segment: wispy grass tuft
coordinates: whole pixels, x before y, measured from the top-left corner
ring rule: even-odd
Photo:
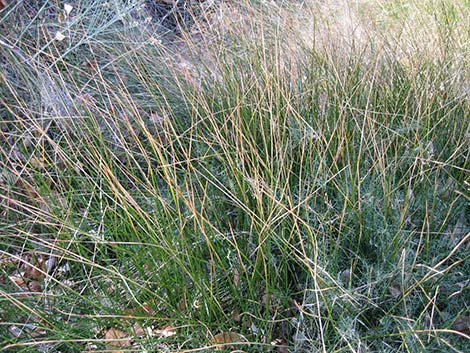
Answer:
[[[89,1],[70,1],[71,13],[55,1],[11,3],[0,12],[0,63],[0,317],[0,350],[29,352],[136,351],[188,352],[239,349],[246,352],[420,352],[465,351],[469,337],[468,279],[470,112],[468,78],[468,4],[461,1],[340,1],[204,3],[177,10],[186,12],[171,23],[179,29],[170,34],[142,1]]]

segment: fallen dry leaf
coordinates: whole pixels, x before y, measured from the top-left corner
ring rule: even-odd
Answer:
[[[402,293],[400,289],[398,284],[394,283],[392,283],[389,287],[389,292],[394,299],[399,298]]]
[[[31,281],[28,286],[29,290],[31,290],[33,292],[40,292],[41,290],[41,284],[37,281]]]
[[[235,308],[232,313],[231,315],[231,319],[235,321],[236,322],[240,322],[241,320],[241,316],[239,310]]]
[[[240,276],[239,272],[237,268],[234,268],[233,275],[233,282],[235,286],[239,286],[238,285],[240,281]]]
[[[64,11],[68,17],[68,14],[69,16],[73,8],[73,6],[70,6],[72,5],[66,3],[65,5],[64,3]]]
[[[88,344],[85,347],[84,352],[93,352],[97,350],[98,348],[98,346],[94,344],[90,343],[86,343]]]
[[[270,345],[276,346],[277,350],[277,352],[282,353],[288,353],[288,347],[287,347],[282,339],[276,339],[270,343],[272,344]]]
[[[176,330],[173,326],[169,325],[167,325],[161,330],[155,330],[154,329],[153,334],[157,335],[161,337],[170,337],[176,335]]]
[[[140,325],[138,322],[135,322],[133,326],[134,333],[138,336],[145,336],[146,332]]]
[[[47,335],[47,331],[43,329],[35,328],[30,334],[31,337],[33,338],[37,338],[45,335],[46,333]]]
[[[142,308],[146,314],[151,315],[155,315],[155,313],[151,306],[149,305],[150,304],[146,302],[142,304]]]
[[[188,304],[186,298],[182,298],[178,303],[177,305],[179,310],[182,311],[182,312],[187,310],[188,306]]]
[[[9,331],[11,335],[15,337],[19,337],[23,334],[23,330],[14,325],[13,325],[9,327]]]
[[[43,157],[32,157],[30,160],[31,165],[38,170],[43,171],[46,169],[47,165],[47,160]]]
[[[52,255],[49,259],[44,262],[46,273],[51,273],[54,268],[56,267],[57,263],[57,258],[53,256]]]
[[[106,343],[107,349],[114,350],[112,349],[119,348],[124,348],[132,346],[131,342],[131,338],[124,332],[114,328],[110,328],[105,334]]]
[[[26,264],[23,266],[24,274],[25,278],[35,281],[42,280],[44,277],[44,270],[38,266],[40,266],[40,263],[36,266],[32,264]]]
[[[215,347],[216,349],[221,350],[226,348],[231,346],[229,345],[232,343],[242,342],[246,342],[246,341],[245,337],[237,333],[233,332],[224,332],[219,334],[218,334],[213,337],[211,343],[216,346]]]
[[[23,278],[23,276],[17,275],[12,275],[8,278],[18,286],[22,288],[23,289],[27,289],[27,287]]]
[[[60,31],[57,31],[55,35],[54,39],[58,41],[62,41],[66,38],[65,37]]]
[[[165,121],[166,120],[165,117],[156,113],[151,113],[149,117],[150,122],[156,125],[162,125]]]
[[[452,326],[455,330],[467,335],[470,335],[470,315],[462,315],[454,322],[453,326]]]

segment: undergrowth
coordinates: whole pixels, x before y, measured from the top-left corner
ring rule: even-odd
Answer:
[[[0,351],[31,352],[131,351],[186,352],[222,350],[237,352],[464,352],[469,347],[469,263],[470,197],[469,50],[468,1],[452,1],[332,2],[210,2],[184,7],[185,26],[172,19],[178,31],[169,34],[141,1],[70,1],[71,10],[60,1],[12,2],[0,12],[1,83],[0,93]]]

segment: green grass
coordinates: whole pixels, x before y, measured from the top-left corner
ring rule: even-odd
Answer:
[[[206,12],[194,7],[194,20],[183,25],[179,35],[162,34],[154,21],[145,20],[145,10],[136,2],[74,0],[71,14],[64,17],[60,1],[16,2],[0,12],[0,129],[0,352],[78,352],[89,351],[208,352],[223,348],[228,352],[420,352],[465,352],[469,345],[470,126],[468,1],[411,1],[377,2],[284,2],[278,5],[253,2],[214,5]],[[120,348],[111,328],[126,333]],[[235,332],[222,348],[220,333]],[[65,35],[64,41],[55,40],[57,31]]]

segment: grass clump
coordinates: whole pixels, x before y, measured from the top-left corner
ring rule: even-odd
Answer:
[[[298,352],[378,352],[465,351],[469,337],[468,249],[470,197],[468,67],[468,5],[462,1],[389,2],[315,2],[268,4],[253,2],[203,4],[183,16],[193,16],[173,34],[162,30],[162,23],[154,23],[145,2],[101,2],[91,1],[70,2],[72,10],[50,0],[37,5],[31,18],[25,18],[23,1],[1,11],[0,25],[6,30],[1,39],[0,178],[0,260],[0,335],[4,351],[148,351],[179,352],[224,350]],[[19,38],[14,24],[23,28]]]

